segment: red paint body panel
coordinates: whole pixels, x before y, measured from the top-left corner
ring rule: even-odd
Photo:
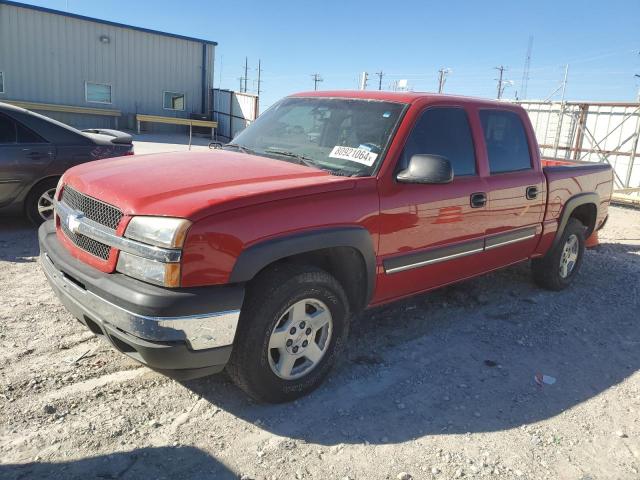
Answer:
[[[401,102],[408,106],[386,154],[374,176],[361,178],[339,177],[302,165],[234,152],[215,150],[209,152],[160,154],[99,161],[75,167],[66,173],[63,181],[79,191],[119,207],[126,214],[117,231],[121,235],[132,215],[155,215],[188,218],[193,222],[185,243],[182,262],[182,286],[226,284],[237,259],[245,249],[260,242],[297,233],[342,226],[364,227],[371,236],[376,254],[376,286],[370,305],[380,304],[477,275],[546,253],[555,237],[562,208],[572,196],[582,192],[596,192],[600,199],[598,223],[605,219],[612,189],[611,172],[583,167],[554,169],[549,161],[541,162],[537,143],[526,112],[518,105],[463,97],[408,92],[336,91],[299,93],[297,97],[338,97]],[[400,184],[395,179],[396,165],[412,128],[422,111],[433,106],[455,106],[466,110],[474,142],[477,176],[457,177],[449,185]],[[524,122],[532,160],[532,170],[490,175],[479,110],[497,108],[515,112]],[[520,229],[536,232],[532,238],[476,254],[391,274],[385,271],[384,262],[396,260],[410,253],[420,255],[470,242],[515,232]],[[59,231],[62,242],[79,259],[103,271],[114,271],[117,252],[113,252],[106,263],[76,249]],[[471,208],[470,194],[486,192],[487,204],[480,208]],[[526,200],[526,188],[536,186],[539,194],[535,199]]]

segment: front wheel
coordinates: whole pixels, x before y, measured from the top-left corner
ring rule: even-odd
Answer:
[[[45,221],[53,218],[54,210],[54,198],[58,180],[54,178],[51,178],[40,182],[33,187],[25,199],[25,215],[34,225],[38,226]]]
[[[586,227],[578,220],[574,218],[570,218],[557,245],[548,252],[544,257],[532,260],[532,269],[534,281],[541,287],[551,290],[561,290],[569,286],[578,273],[582,263],[585,247],[585,233]]]
[[[280,265],[260,276],[248,289],[230,361],[227,367],[227,371],[236,384],[256,400],[274,403],[290,401],[309,393],[320,385],[328,373],[347,338],[349,326],[349,311],[345,292],[335,278],[325,271],[310,266]]]

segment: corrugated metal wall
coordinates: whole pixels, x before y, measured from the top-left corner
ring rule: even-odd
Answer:
[[[0,3],[0,71],[4,72],[5,93],[0,95],[0,99],[6,99],[122,110],[124,116],[120,120],[120,127],[134,128],[132,114],[139,113],[183,117],[188,117],[191,112],[201,112],[202,98],[202,73],[203,43],[68,17]],[[85,81],[112,84],[112,104],[88,103],[85,98]],[[92,126],[106,126],[113,119],[73,114],[56,114],[60,119],[81,127]],[[163,110],[163,91],[185,93],[185,111]],[[213,73],[213,45],[207,45],[207,93],[210,87]],[[100,42],[101,35],[110,38],[108,43]],[[50,111],[43,114],[54,116]]]
[[[217,136],[222,140],[229,141],[250,124],[257,117],[258,99],[256,95],[221,89],[213,89],[213,119],[218,122],[218,127],[216,131]]]

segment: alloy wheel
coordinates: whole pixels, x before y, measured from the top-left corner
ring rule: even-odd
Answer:
[[[271,334],[267,353],[271,370],[279,377],[286,380],[294,380],[307,374],[317,366],[324,357],[328,349],[333,329],[333,322],[331,313],[326,304],[319,300],[311,298],[307,298],[292,304],[279,319]]]
[[[574,269],[578,258],[579,246],[578,236],[572,233],[567,239],[563,248],[560,260],[560,276],[565,279],[569,276]]]
[[[37,205],[38,212],[41,218],[46,221],[53,218],[54,208],[54,199],[56,188],[46,190],[39,198]]]

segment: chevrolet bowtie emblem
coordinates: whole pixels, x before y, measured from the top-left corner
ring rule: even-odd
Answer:
[[[81,219],[85,216],[84,215],[83,213],[77,212],[79,213],[74,213],[70,214],[67,218],[67,226],[69,230],[73,233],[78,233],[78,230],[81,223]]]

